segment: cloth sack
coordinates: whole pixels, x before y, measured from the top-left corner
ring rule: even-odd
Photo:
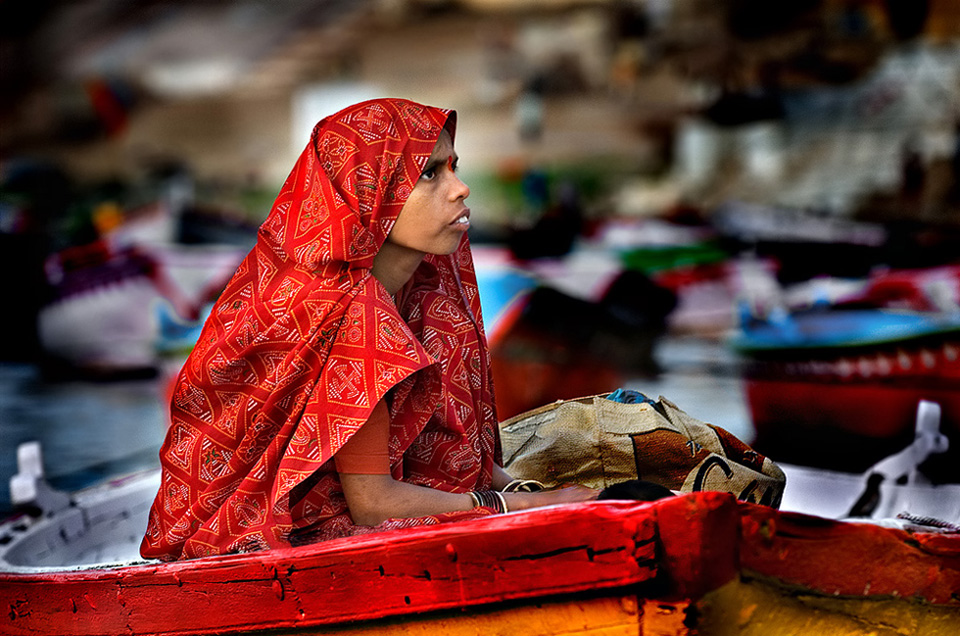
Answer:
[[[537,479],[550,488],[572,482],[599,489],[631,479],[642,479],[681,492],[724,491],[733,493],[741,500],[779,507],[785,484],[785,475],[777,465],[725,430],[693,418],[662,396],[656,401],[645,398],[641,403],[622,403],[610,400],[605,394],[556,402],[513,417],[500,425],[504,467],[514,478]]]

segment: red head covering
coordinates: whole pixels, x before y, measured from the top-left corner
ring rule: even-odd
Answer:
[[[399,307],[371,273],[372,263],[418,179],[445,125],[452,135],[455,113],[399,99],[364,101],[319,122],[259,231],[258,241],[220,297],[177,381],[171,406],[171,424],[161,451],[162,480],[141,548],[144,557],[172,559],[288,545],[292,533],[311,532],[324,538],[354,532],[331,457],[369,417],[376,403],[388,394],[391,418],[389,449],[394,478],[454,492],[490,488],[494,461],[499,462],[497,423],[475,276],[467,239],[450,256],[427,256],[399,297]],[[397,523],[435,523],[436,517]]]

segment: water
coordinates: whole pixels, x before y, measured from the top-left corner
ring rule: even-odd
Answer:
[[[0,518],[10,511],[9,479],[16,473],[16,448],[22,441],[39,440],[42,444],[44,465],[48,479],[54,487],[69,491],[96,484],[125,473],[157,466],[159,449],[165,433],[167,410],[162,379],[106,382],[54,382],[45,380],[35,365],[28,364],[0,364]],[[652,397],[665,396],[692,416],[726,429],[748,443],[754,438],[735,356],[715,341],[689,338],[667,338],[659,343],[656,356],[663,369],[661,376],[628,381],[625,387],[639,390]]]
[[[101,482],[108,478],[158,465],[158,453],[165,431],[165,410],[159,379],[116,382],[51,382],[44,379],[35,364],[0,364],[0,516],[10,511],[9,479],[16,473],[16,448],[21,443],[33,440],[41,441],[45,471],[54,488],[73,490]]]

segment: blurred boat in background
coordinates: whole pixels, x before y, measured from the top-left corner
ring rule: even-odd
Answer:
[[[44,268],[50,294],[48,300],[39,310],[37,320],[44,369],[50,375],[96,379],[123,378],[155,375],[159,369],[162,355],[189,350],[194,343],[183,340],[187,333],[197,334],[210,305],[233,274],[246,252],[243,246],[220,244],[186,244],[172,241],[171,214],[160,201],[107,233],[97,241],[65,249],[48,256]]]
[[[943,479],[958,481],[956,468],[960,438],[960,314],[898,311],[883,309],[842,309],[836,308],[793,313],[773,311],[765,320],[746,316],[740,332],[730,343],[746,360],[744,367],[745,391],[756,432],[755,447],[781,461],[849,472],[860,471],[907,444],[913,435],[913,413],[919,400],[937,401],[943,409],[943,429],[955,447],[939,461],[940,466],[932,471]]]
[[[940,430],[942,409],[939,404],[924,400],[917,405],[913,439],[910,444],[859,473],[779,463],[788,479],[780,509],[807,513],[830,518],[872,520],[878,523],[895,523],[899,520],[917,520],[960,531],[960,483],[934,483],[926,474],[929,464],[943,465],[944,456],[950,448],[950,439]]]
[[[491,353],[492,372],[496,388],[498,415],[502,420],[554,401],[610,391],[629,378],[654,376],[659,369],[653,355],[656,341],[667,332],[666,319],[677,303],[674,295],[641,272],[624,268],[617,257],[606,252],[580,248],[565,257],[518,262],[504,249],[485,246],[475,250],[476,272]]]

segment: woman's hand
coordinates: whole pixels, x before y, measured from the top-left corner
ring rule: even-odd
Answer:
[[[594,500],[599,496],[599,491],[581,485],[570,485],[561,488],[530,493],[523,492],[509,493],[502,493],[509,509],[513,511],[553,505]],[[493,476],[493,487],[497,490],[501,490],[515,479],[499,465],[494,465]]]
[[[573,485],[556,489],[530,493],[519,492],[515,493],[502,493],[510,511],[522,510],[546,506],[595,500],[599,494],[598,490],[579,485]]]
[[[499,465],[495,463],[493,467],[492,484],[494,490],[503,490],[514,478]]]
[[[472,505],[469,495],[444,492],[398,481],[387,475],[361,475],[341,474],[341,481],[353,521],[360,525],[376,525],[389,518],[416,517],[470,509]],[[528,493],[524,492],[502,493],[510,512],[546,506],[595,500],[600,491],[578,485],[573,485],[557,489]]]

